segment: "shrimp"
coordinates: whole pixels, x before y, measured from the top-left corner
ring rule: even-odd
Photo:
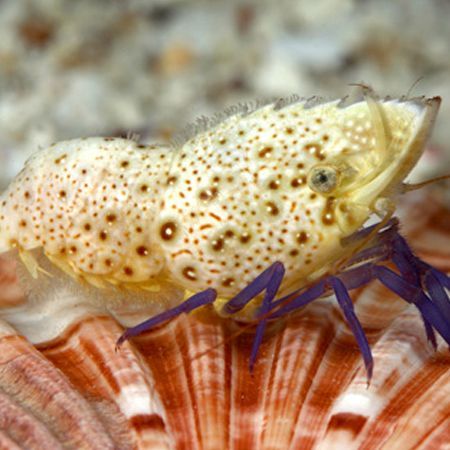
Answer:
[[[434,329],[450,344],[450,304],[446,291],[450,286],[449,278],[416,257],[398,230],[398,221],[393,218],[398,196],[409,188],[403,181],[420,157],[439,108],[440,98],[380,99],[366,87],[361,98],[354,102],[293,99],[252,108],[240,107],[198,129],[182,143],[171,145],[142,145],[130,139],[104,138],[76,139],[55,144],[35,154],[1,197],[0,251],[16,249],[34,277],[41,271],[31,252],[38,248],[63,271],[100,289],[109,286],[150,291],[155,303],[168,286],[183,290],[184,296],[179,304],[124,332],[117,344],[178,315],[211,303],[219,315],[246,322],[258,321],[249,366],[253,367],[267,322],[290,313],[321,297],[334,293],[361,350],[369,380],[374,366],[369,345],[354,310],[348,291],[377,279],[420,310],[429,338],[434,340]],[[381,221],[372,227],[364,227],[373,214]],[[384,262],[393,262],[398,271],[391,270]]]

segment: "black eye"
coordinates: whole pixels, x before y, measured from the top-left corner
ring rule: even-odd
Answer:
[[[329,184],[329,175],[326,173],[327,172],[322,170],[322,171],[316,173],[314,178],[314,182],[315,184],[325,186]]]
[[[315,166],[310,172],[308,178],[308,184],[310,188],[314,191],[318,193],[326,194],[331,192],[338,186],[339,178],[337,170],[333,167],[329,166]]]

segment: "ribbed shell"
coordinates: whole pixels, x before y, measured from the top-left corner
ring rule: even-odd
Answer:
[[[253,373],[247,369],[253,333],[242,326],[218,319],[210,309],[191,316],[182,316],[124,345],[119,351],[115,351],[115,343],[123,328],[109,315],[90,315],[76,321],[57,338],[34,346],[5,322],[0,322],[0,448],[149,449],[380,449],[445,449],[450,441],[450,353],[441,340],[437,352],[427,343],[422,323],[417,311],[375,282],[355,293],[356,309],[371,342],[375,362],[374,375],[369,387],[359,351],[332,300],[317,301],[301,313],[270,326]],[[423,210],[416,222],[412,212],[402,220],[410,240],[426,259],[441,269],[450,271],[450,213],[428,201],[426,221]],[[9,266],[1,265],[3,303],[11,304],[17,296]]]

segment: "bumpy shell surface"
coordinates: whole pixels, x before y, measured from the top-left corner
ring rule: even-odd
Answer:
[[[369,387],[356,343],[331,301],[319,301],[285,321],[272,324],[263,344],[254,372],[249,374],[248,362],[253,334],[251,330],[231,338],[240,327],[218,318],[210,309],[193,316],[182,316],[124,345],[119,351],[115,351],[115,343],[123,329],[112,315],[92,311],[78,316],[51,341],[33,342],[20,335],[21,321],[26,322],[26,308],[20,312],[3,314],[11,322],[0,321],[0,448],[149,449],[375,449],[447,448],[450,437],[450,354],[441,341],[436,353],[427,342],[420,317],[416,311],[374,282],[355,294],[356,309],[370,339],[375,361],[374,376]],[[404,231],[423,257],[441,269],[450,271],[450,251],[449,212],[437,206],[429,199],[418,204],[412,203],[409,214],[403,218]],[[11,267],[1,262],[3,311],[20,301]],[[47,317],[47,321],[60,319]]]
[[[341,245],[341,239],[359,229],[372,213],[376,202],[390,197],[422,153],[440,104],[440,98],[395,99],[374,99],[371,95],[352,102],[297,101],[284,105],[270,104],[252,111],[240,111],[194,136],[182,145],[169,148],[141,145],[131,140],[108,138],[79,139],[57,143],[34,154],[0,198],[0,252],[17,248],[32,270],[38,270],[30,261],[29,251],[40,248],[61,269],[96,286],[114,285],[158,291],[166,282],[195,293],[209,287],[215,289],[219,297],[231,298],[248,285],[258,273],[277,261],[283,263],[286,270],[282,290],[291,290],[317,278],[349,250]]]

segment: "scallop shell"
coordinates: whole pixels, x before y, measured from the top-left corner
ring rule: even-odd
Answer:
[[[113,316],[90,308],[78,315],[54,339],[45,341],[23,337],[11,324],[20,329],[29,317],[25,308],[9,323],[0,320],[0,448],[153,449],[376,449],[448,448],[450,440],[450,354],[441,339],[436,353],[427,341],[418,312],[378,284],[373,283],[354,293],[356,310],[371,343],[375,364],[374,375],[369,386],[358,348],[332,300],[317,301],[300,313],[271,325],[265,338],[253,373],[249,373],[248,362],[253,334],[247,328],[220,319],[208,308],[194,315],[180,317],[127,343],[117,352],[114,346],[123,329]],[[450,271],[450,212],[433,200],[411,195],[402,222],[410,241],[425,259],[443,270]],[[2,260],[0,264],[2,301],[5,312],[24,301],[17,287],[12,264]],[[41,321],[59,320],[55,314]]]

